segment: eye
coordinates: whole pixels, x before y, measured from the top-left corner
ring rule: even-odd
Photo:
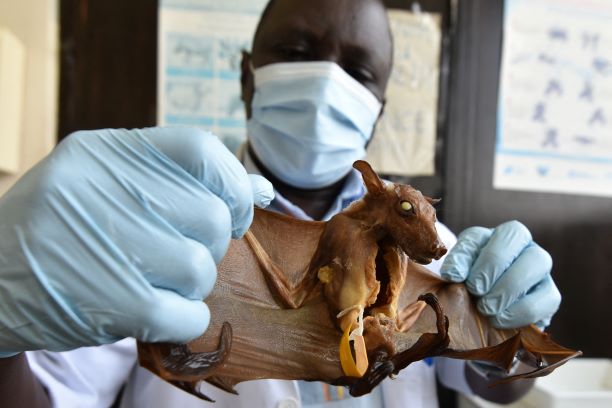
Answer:
[[[410,202],[406,201],[402,201],[400,205],[403,212],[404,211],[406,213],[414,213],[414,208]]]
[[[277,53],[282,60],[282,61],[287,62],[305,61],[310,59],[310,54],[309,50],[307,46],[303,44],[282,44],[277,47]]]
[[[368,70],[364,68],[360,67],[346,67],[345,70],[349,75],[362,84],[367,84],[365,83],[373,82],[374,80],[372,73]]]

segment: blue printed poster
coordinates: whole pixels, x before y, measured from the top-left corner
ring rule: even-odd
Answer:
[[[500,189],[537,191],[585,195],[612,196],[612,23],[612,0],[505,0],[505,14],[503,55],[500,85],[497,139],[495,158],[494,187]]]
[[[246,138],[245,112],[240,95],[240,82],[241,50],[251,50],[251,41],[261,12],[267,0],[228,0],[221,2],[214,0],[161,0],[159,10],[158,53],[158,104],[157,121],[159,125],[188,125],[200,127],[212,132],[224,140],[233,149]]]

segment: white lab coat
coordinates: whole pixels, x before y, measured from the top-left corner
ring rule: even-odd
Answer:
[[[297,381],[261,380],[237,384],[238,396],[227,393],[204,382],[199,390],[214,400],[215,404],[203,401],[165,382],[138,365],[135,339],[125,339],[112,345],[84,348],[62,353],[39,351],[27,353],[33,371],[48,390],[54,406],[60,408],[108,408],[115,400],[120,390],[124,387],[120,402],[120,408],[165,408],[169,407],[192,408],[214,407],[219,408],[295,408],[302,406],[313,408],[433,408],[438,407],[435,379],[436,372],[445,385],[464,393],[470,393],[463,372],[463,362],[437,358],[433,366],[421,361],[413,363],[401,372],[396,380],[387,379],[369,395],[356,399],[348,398],[338,401],[305,405],[301,403],[300,389]],[[346,197],[363,194],[360,176],[353,178],[332,208],[332,212],[340,210]],[[437,227],[440,238],[449,249],[456,243],[456,236],[443,225],[438,223]],[[243,155],[242,160],[249,173],[258,173],[251,160]],[[276,201],[281,202],[283,212],[290,212],[292,205],[281,197]],[[427,268],[438,274],[442,260],[432,262]],[[302,211],[295,206],[294,211]]]

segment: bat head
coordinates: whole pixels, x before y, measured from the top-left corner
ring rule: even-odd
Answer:
[[[445,247],[439,238],[435,225],[436,221],[436,211],[434,207],[440,200],[433,199],[425,196],[419,191],[408,185],[391,183],[385,184],[366,161],[356,161],[353,166],[362,174],[367,193],[364,199],[366,207],[365,211],[372,215],[370,219],[376,224],[372,226],[383,231],[387,240],[397,244],[413,261],[423,264],[429,263],[434,259],[440,259],[447,251]]]

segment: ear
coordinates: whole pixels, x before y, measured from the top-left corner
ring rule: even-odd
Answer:
[[[381,109],[378,116],[377,121],[378,123],[384,114],[387,102],[387,100],[385,96],[382,101],[382,104]]]
[[[366,161],[358,160],[352,166],[362,174],[364,182],[366,186],[368,193],[373,194],[379,194],[383,192],[385,188],[383,182],[374,171],[371,167]]]
[[[250,119],[251,115],[251,105],[253,97],[254,91],[254,80],[253,75],[251,69],[251,54],[245,50],[242,50],[241,69],[241,75],[240,79],[241,85],[241,99],[244,103],[246,114],[247,119]]]
[[[430,197],[425,197],[425,198],[431,205],[435,207],[435,206],[441,202],[441,199],[434,199]]]
[[[377,127],[383,115],[387,101],[385,97],[382,102],[382,105],[381,110],[376,120],[375,126],[373,128],[372,133],[370,137],[365,146],[366,150],[367,149],[374,138],[375,136]]]

